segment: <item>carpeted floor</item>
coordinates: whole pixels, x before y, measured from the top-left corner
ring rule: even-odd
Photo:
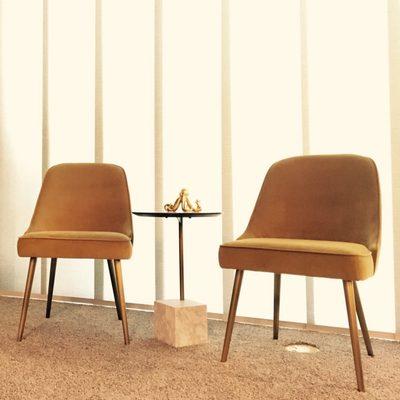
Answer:
[[[373,340],[375,358],[367,357],[363,346],[363,362],[367,393],[357,392],[349,337],[337,335],[326,335],[281,329],[279,342],[271,340],[271,329],[248,325],[236,324],[233,335],[230,356],[227,363],[219,362],[225,326],[223,322],[209,321],[210,344],[191,348],[175,349],[152,339],[152,313],[129,311],[128,318],[132,343],[124,347],[121,324],[116,318],[116,309],[55,303],[51,320],[44,319],[45,302],[31,301],[24,340],[20,343],[15,341],[17,330],[21,299],[0,298],[0,400],[27,399],[31,400],[86,399],[96,400],[105,399],[164,399],[308,399],[400,399],[400,343]],[[318,345],[321,351],[315,354],[298,354],[285,351],[284,346],[298,340]]]

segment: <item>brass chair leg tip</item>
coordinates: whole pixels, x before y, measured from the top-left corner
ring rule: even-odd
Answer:
[[[363,380],[359,383],[357,383],[359,393],[360,392],[365,392],[365,387],[364,380]]]

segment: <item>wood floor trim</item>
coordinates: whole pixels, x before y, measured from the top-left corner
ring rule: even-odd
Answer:
[[[297,330],[331,334],[349,335],[349,330],[345,328],[303,323],[287,321],[280,321],[280,328],[293,329]],[[96,306],[115,307],[114,301],[110,300],[104,300],[64,296],[55,296],[53,298],[53,302],[62,302],[76,304],[80,304]],[[255,325],[273,327],[273,319],[255,318],[252,317],[236,316],[236,322]],[[370,331],[370,337],[376,339],[398,341],[400,341],[400,333],[396,333],[379,331]],[[128,309],[152,312],[153,310],[153,305],[126,302],[126,308]],[[23,298],[23,293],[16,291],[0,291],[0,297]],[[209,319],[218,320],[224,320],[224,314],[208,312],[207,315]],[[31,299],[46,301],[47,299],[47,295],[36,293],[31,295]],[[361,332],[359,329],[359,336],[361,336]]]

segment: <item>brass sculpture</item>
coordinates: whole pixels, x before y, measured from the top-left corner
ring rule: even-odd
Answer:
[[[183,212],[200,212],[202,209],[199,200],[195,200],[195,205],[193,206],[189,199],[189,194],[188,190],[184,188],[180,192],[179,196],[173,204],[166,204],[164,205],[164,209],[169,212],[176,212],[180,206],[181,206]]]

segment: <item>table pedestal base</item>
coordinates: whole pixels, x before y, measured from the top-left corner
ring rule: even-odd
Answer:
[[[208,339],[207,316],[207,306],[190,300],[157,300],[154,304],[154,322],[155,338],[160,341],[175,347],[182,347],[207,343]]]

